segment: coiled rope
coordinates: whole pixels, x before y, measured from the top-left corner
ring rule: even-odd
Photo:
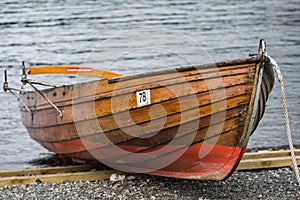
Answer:
[[[281,90],[281,95],[283,106],[285,119],[287,135],[288,136],[288,140],[291,153],[292,161],[294,169],[299,186],[300,186],[300,180],[299,169],[297,165],[297,162],[295,154],[294,149],[291,132],[289,119],[285,93],[283,76],[282,75],[281,71],[277,63],[274,59],[269,56],[267,56],[267,57],[272,65],[276,73],[280,84]]]

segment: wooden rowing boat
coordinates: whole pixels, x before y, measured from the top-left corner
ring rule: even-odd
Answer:
[[[181,178],[221,180],[229,177],[239,164],[250,136],[254,131],[263,115],[266,102],[274,84],[274,78],[272,66],[265,54],[263,39],[260,44],[259,53],[248,58],[205,65],[197,65],[164,70],[129,76],[122,76],[116,73],[75,66],[35,67],[27,68],[29,74],[53,73],[89,75],[103,77],[100,80],[45,89],[40,91],[34,87],[35,91],[22,91],[20,95],[20,109],[23,123],[32,138],[50,151],[73,158],[76,161],[90,161],[99,162],[122,171],[134,172]],[[32,85],[25,74],[22,82]]]

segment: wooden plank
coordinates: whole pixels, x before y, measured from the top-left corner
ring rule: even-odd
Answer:
[[[203,117],[209,116],[217,113],[212,113],[212,107],[217,108],[213,111],[224,111],[223,116],[225,117],[226,112],[230,109],[238,107],[245,104],[246,99],[247,101],[247,97],[245,95],[219,102],[199,108],[182,112],[167,116],[166,121],[163,127],[164,129],[179,125],[190,121],[197,120],[201,116],[200,123],[201,127],[205,121],[201,121],[205,118]],[[82,128],[85,130],[79,132],[81,133],[85,132],[85,136],[92,135],[97,133],[100,134],[98,124],[91,120],[79,124],[75,130],[75,124],[68,124],[64,126],[60,126],[59,129],[57,127],[51,128],[52,127],[41,129],[29,129],[32,138],[41,142],[50,142],[67,140],[77,138],[79,137],[77,133],[78,128]],[[117,136],[113,142],[121,142],[128,139],[133,138],[133,136],[127,135],[126,132],[128,133],[135,129],[135,124],[127,126],[122,127],[123,131],[119,130],[113,118],[109,121],[106,119],[107,125],[101,121],[103,119],[99,119],[99,123],[101,126],[102,131],[106,131],[105,134],[108,138],[113,139],[112,136]],[[159,122],[160,118],[156,119],[152,119],[152,123],[159,121],[156,123],[160,124]],[[138,124],[141,125],[145,124],[150,120],[145,120],[145,122],[140,121]],[[224,104],[227,104],[225,110],[216,110],[222,108]],[[238,114],[240,112],[242,108],[238,110]],[[157,130],[152,128],[150,131],[152,134],[151,130]],[[210,121],[205,124],[209,125]],[[140,134],[146,134],[145,132]]]
[[[112,174],[127,174],[124,172],[122,172],[114,170],[102,170],[104,171],[83,172],[70,173],[50,174],[43,175],[25,176],[19,177],[21,176],[16,176],[1,178],[0,181],[0,187],[2,187],[6,185],[13,185],[28,184],[36,182],[51,183],[60,183],[73,181],[77,180],[88,181],[93,181],[100,180],[109,179]]]
[[[53,125],[70,123],[74,121],[73,115],[68,114],[72,112],[72,108],[80,113],[80,117],[76,117],[76,121],[82,120],[86,120],[90,119],[95,118],[95,115],[103,117],[106,114],[111,114],[110,100],[102,101],[97,101],[93,106],[93,103],[89,103],[78,105],[72,107],[70,106],[64,108],[63,112],[67,113],[62,120],[56,120],[57,111],[53,109],[36,111],[34,121],[32,122],[30,116],[24,119],[25,124],[30,128],[30,123],[34,124],[35,128],[47,126],[53,126]],[[199,102],[199,106],[205,105],[214,102],[212,101],[217,101],[247,93],[252,90],[252,84],[245,84],[243,85],[236,85],[231,87],[218,89],[216,90],[202,92],[204,93],[195,94],[195,96],[183,96],[178,100],[175,95],[169,94],[171,99],[163,102],[161,102],[161,97],[155,93],[158,93],[153,91],[152,100],[153,103],[159,103],[163,106],[167,108],[171,106],[180,106],[179,110],[184,104],[190,104],[197,98]],[[129,112],[144,113],[148,113],[151,106],[147,106],[132,110]],[[47,121],[43,120],[47,115]],[[166,96],[166,92],[162,95]],[[178,104],[180,100],[181,106]],[[49,116],[53,116],[50,120]],[[83,109],[84,115],[82,112]],[[213,96],[213,98],[210,97]]]
[[[80,85],[77,89],[78,94],[74,94],[72,88],[67,89],[67,95],[59,95],[65,93],[66,93],[66,88],[56,88],[53,90],[46,90],[42,92],[54,103],[58,106],[63,106],[68,105],[73,102],[79,103],[88,101],[95,100],[95,98],[106,98],[112,96],[112,90],[114,95],[118,95],[122,94],[127,93],[131,94],[136,88],[145,87],[145,86],[153,88],[161,85],[166,86],[176,84],[186,83],[187,82],[205,79],[205,80],[212,79],[218,79],[223,76],[225,80],[228,75],[230,77],[235,75],[238,76],[246,75],[254,71],[253,65],[251,65],[251,68],[242,68],[238,70],[227,70],[221,71],[211,72],[207,75],[205,70],[200,74],[192,74],[188,76],[180,76],[176,78],[164,79],[164,77],[159,76],[152,80],[150,76],[144,80],[134,79],[133,78],[132,83],[129,83],[130,80],[124,82],[118,83],[109,84],[106,79],[98,82],[92,82]],[[21,97],[25,103],[29,106],[34,106],[37,101],[37,109],[43,109],[50,108],[49,104],[38,94],[35,99],[28,99],[23,96]],[[237,78],[233,77],[229,79],[234,80]],[[75,101],[77,95],[79,99]],[[53,96],[54,92],[57,95]],[[165,75],[168,76],[173,77],[170,75]]]
[[[265,150],[260,150],[262,151],[254,152],[246,152],[244,155],[242,159],[245,160],[254,159],[265,158],[282,157],[287,157],[291,155],[290,150],[277,150],[273,151]],[[300,149],[296,149],[295,151],[294,149],[296,157],[297,156],[300,156]]]
[[[112,174],[126,174],[128,173],[111,170],[105,170],[95,171],[93,170],[104,167],[100,165],[79,165],[77,166],[66,166],[56,167],[40,168],[19,170],[7,171],[0,171],[0,187],[7,185],[13,185],[28,184],[36,182],[51,183],[61,183],[65,182],[78,180],[87,181],[92,181],[108,179]],[[251,152],[245,153],[243,158],[238,166],[237,170],[244,170],[259,169],[274,168],[290,166],[292,165],[292,160],[289,155],[290,151],[288,150],[280,150],[276,151],[267,151]],[[300,165],[300,150],[295,150],[298,165]]]
[[[22,176],[50,174],[63,173],[78,172],[89,171],[97,169],[98,170],[106,168],[103,165],[99,164],[96,165],[80,165],[64,166],[52,167],[40,168],[26,169],[18,170],[14,170],[0,171],[0,178],[7,177],[18,176]]]
[[[198,70],[194,69],[190,71],[185,71],[178,73],[174,69],[170,73],[164,74],[158,73],[155,75],[144,77],[136,77],[132,79],[126,79],[131,76],[126,76],[124,80],[123,76],[118,82],[118,83],[122,82],[122,84],[118,84],[118,89],[122,89],[130,87],[135,87],[140,85],[144,85],[149,83],[158,82],[158,76],[160,81],[164,81],[171,80],[175,79],[179,77],[187,77],[199,74]],[[115,82],[111,83],[108,83],[108,80],[103,80],[99,81],[94,81],[87,84],[82,85],[83,88],[81,92],[81,98],[86,96],[90,96],[91,88],[97,88],[96,94],[100,94],[116,90],[115,86],[116,84]],[[44,90],[43,92],[47,97],[51,99],[52,102],[56,104],[61,101],[65,102],[73,99],[72,89],[73,91],[73,85],[63,86],[65,87],[56,88],[55,91],[49,90]],[[225,66],[218,68],[219,72],[226,71],[230,71],[231,75],[235,73],[235,70],[247,69],[249,74],[252,70],[253,72],[254,63],[250,64],[246,64],[229,66]],[[31,93],[27,93],[21,97],[27,106],[35,106],[35,98],[37,98],[37,102],[43,102],[47,105],[48,103],[39,95],[35,95]],[[217,71],[214,66],[212,69],[201,70],[201,75]],[[54,91],[56,94],[55,98],[53,98]],[[238,74],[242,73],[240,70]],[[220,73],[217,77],[221,76]]]
[[[265,158],[251,159],[241,160],[241,161],[237,169],[238,170],[247,170],[258,169],[275,168],[292,166],[292,159],[290,156],[287,156],[283,157],[277,157]],[[299,164],[300,166],[300,156],[296,156],[298,166]]]

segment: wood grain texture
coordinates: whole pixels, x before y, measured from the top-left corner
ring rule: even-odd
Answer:
[[[38,93],[30,92],[21,94],[21,98],[32,111],[32,113],[27,112],[21,105],[21,112],[22,120],[31,137],[47,149],[51,151],[69,156],[75,160],[98,161],[97,155],[101,155],[101,159],[114,160],[121,164],[138,168],[138,165],[131,162],[136,154],[144,154],[166,149],[154,158],[145,157],[142,162],[148,163],[150,168],[154,160],[168,160],[170,156],[176,154],[189,145],[188,151],[168,167],[153,173],[156,174],[186,178],[199,177],[217,179],[223,179],[234,170],[242,155],[247,142],[262,116],[267,97],[272,88],[274,79],[265,78],[272,73],[270,66],[261,61],[261,57],[251,57],[251,58],[206,65],[191,66],[148,73],[89,82],[43,90],[43,94],[62,110],[63,118],[59,117],[56,110],[43,99]],[[136,92],[149,89],[151,95],[150,104],[142,107],[138,106]],[[208,154],[209,158],[200,158],[194,155],[202,147],[212,147],[213,151]],[[205,170],[209,170],[211,160],[215,165],[215,172],[220,175],[205,174]],[[113,147],[117,147],[128,153],[120,154]],[[196,164],[208,161],[202,167]],[[263,68],[268,68],[264,73],[260,73]],[[191,172],[182,174],[185,170]],[[202,173],[197,175],[197,170]]]

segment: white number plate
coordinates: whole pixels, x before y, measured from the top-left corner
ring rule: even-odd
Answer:
[[[137,107],[141,107],[143,106],[150,105],[151,103],[150,89],[146,90],[138,91],[136,93],[137,104]]]

